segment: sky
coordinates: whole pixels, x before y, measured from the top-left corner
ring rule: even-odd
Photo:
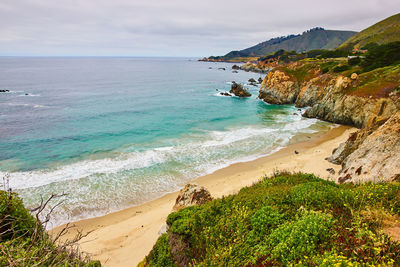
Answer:
[[[198,57],[214,55],[224,55],[230,51],[243,49],[274,37],[300,33],[314,27],[323,27],[327,29],[359,31],[387,17],[400,12],[399,0],[313,0],[283,0],[279,1],[261,0],[0,0],[0,56],[173,56],[189,56]]]

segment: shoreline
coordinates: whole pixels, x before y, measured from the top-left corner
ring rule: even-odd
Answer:
[[[172,192],[152,201],[99,217],[82,220],[72,223],[78,229],[84,233],[92,232],[80,241],[81,250],[89,253],[93,258],[101,261],[104,266],[136,266],[150,251],[158,237],[158,233],[172,209],[179,192]],[[345,141],[354,128],[345,126],[338,126],[324,133],[311,134],[310,140],[293,143],[289,143],[289,145],[270,155],[261,157],[251,161],[235,163],[209,174],[194,179],[191,183],[196,183],[207,188],[215,199],[224,196],[236,193],[243,187],[251,185],[259,180],[264,175],[270,175],[277,170],[285,170],[293,172],[302,171],[312,173],[325,179],[331,179],[335,178],[325,169],[332,168],[337,172],[341,167],[330,163],[324,159],[331,155],[332,150]],[[63,240],[70,239],[75,235],[76,231],[72,229],[64,236]],[[59,226],[49,232],[56,233],[64,226]]]

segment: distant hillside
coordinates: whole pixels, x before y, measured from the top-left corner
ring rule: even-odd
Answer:
[[[400,13],[383,20],[356,34],[349,39],[337,48],[342,49],[359,49],[368,44],[371,43],[383,44],[396,41],[400,41]]]
[[[230,52],[224,56],[224,58],[250,56],[254,55],[257,56],[263,56],[281,49],[288,51],[294,50],[300,52],[316,49],[334,49],[356,33],[352,31],[345,31],[327,30],[318,27],[304,32],[300,35],[291,35],[283,37],[274,38],[243,50]]]

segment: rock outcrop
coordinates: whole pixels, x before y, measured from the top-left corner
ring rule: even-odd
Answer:
[[[268,73],[261,85],[259,93],[259,98],[264,100],[266,102],[272,104],[289,104],[294,103],[299,92],[300,88],[298,84],[288,75],[284,72],[279,70],[275,70],[277,71],[272,71]]]
[[[384,124],[367,136],[363,142],[359,145],[357,149],[346,158],[342,166],[341,175],[338,180],[340,182],[364,182],[369,181],[373,182],[392,181],[400,178],[400,111],[391,116]]]
[[[371,123],[364,128],[353,133],[349,137],[347,141],[341,144],[338,148],[334,149],[331,156],[327,160],[335,164],[342,164],[348,156],[356,150],[357,150],[359,146],[363,143],[366,138],[387,121],[387,119],[377,118],[379,119],[374,119]]]
[[[232,82],[232,84],[231,88],[230,93],[233,94],[238,97],[249,97],[252,95],[243,87],[244,86],[235,82]]]
[[[282,71],[277,70],[269,72],[261,85],[259,94],[259,98],[271,104],[296,104],[297,107],[302,107],[311,106],[304,112],[303,116],[311,118],[316,118],[336,123],[355,126],[359,128],[364,127],[377,117],[388,118],[399,108],[399,103],[394,102],[391,98],[370,98],[347,94],[346,92],[356,81],[344,76],[334,76],[330,74],[323,74],[302,83],[298,82],[294,78]]]
[[[342,182],[351,182],[370,181],[375,182],[392,180],[400,177],[399,165],[400,159],[400,100],[397,94],[387,94],[383,97],[368,95],[358,95],[353,93],[359,85],[360,77],[354,73],[350,78],[330,73],[324,74],[314,69],[310,70],[306,73],[297,70],[295,65],[284,68],[277,68],[268,73],[263,82],[260,89],[259,97],[270,104],[294,104],[298,107],[308,107],[303,116],[361,128],[362,129],[350,135],[347,141],[334,150],[332,156],[328,158],[330,162],[343,165],[337,181]]]
[[[207,189],[203,187],[196,184],[187,184],[180,192],[176,200],[176,202],[173,208],[176,211],[189,206],[198,205],[203,204],[213,199],[211,195]]]
[[[240,69],[248,72],[265,73],[266,73],[270,70],[267,68],[263,68],[265,67],[260,66],[257,64],[249,62],[248,62],[239,67],[241,68]]]

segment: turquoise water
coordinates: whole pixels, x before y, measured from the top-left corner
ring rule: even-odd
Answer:
[[[55,225],[68,221],[101,215],[145,202],[177,189],[188,181],[235,162],[248,160],[271,153],[288,144],[289,140],[297,134],[329,129],[329,124],[301,117],[296,107],[268,105],[257,99],[258,87],[246,85],[253,96],[247,99],[219,96],[217,90],[229,92],[231,81],[246,83],[249,78],[259,79],[260,75],[246,72],[232,73],[230,63],[208,63],[182,58],[0,58],[0,89],[9,89],[11,93],[0,93],[0,175],[10,174],[9,186],[22,195],[27,205],[34,206],[42,196],[46,197],[53,193],[68,193],[66,200],[56,212],[53,221]],[[225,71],[217,68],[226,67]]]

